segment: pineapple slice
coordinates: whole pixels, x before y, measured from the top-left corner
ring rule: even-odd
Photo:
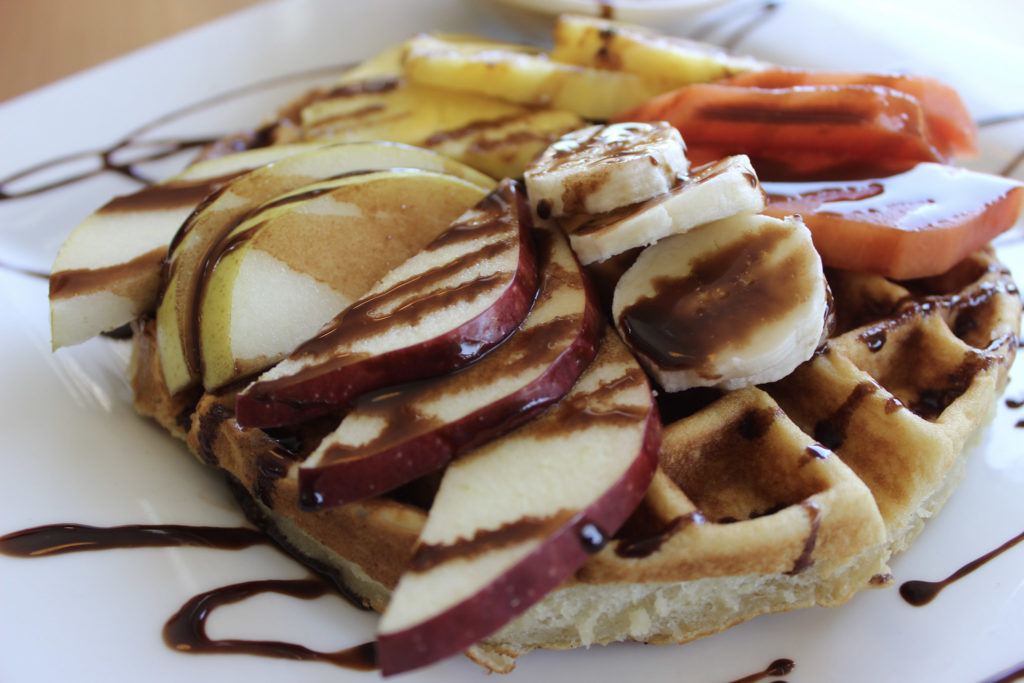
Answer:
[[[429,148],[471,166],[492,177],[520,177],[529,161],[560,136],[586,124],[579,116],[569,111],[529,107],[486,96],[405,83],[396,78],[372,75],[368,80],[347,83],[334,89],[329,95],[306,106],[301,113],[302,138],[306,140],[360,141],[383,140],[406,143]]]
[[[554,48],[550,54],[551,59],[568,64],[620,71],[636,74],[668,91],[693,83],[714,81],[743,72],[765,69],[767,65],[751,57],[734,55],[717,46],[667,35],[634,25],[601,18],[575,15],[563,15],[557,20],[554,32]]]
[[[473,92],[528,105],[543,105],[573,111],[586,119],[605,120],[617,112],[648,100],[666,89],[636,74],[554,62],[542,53],[517,51],[476,43],[464,43],[423,35],[412,39],[408,44],[404,59],[404,75],[413,83]]]

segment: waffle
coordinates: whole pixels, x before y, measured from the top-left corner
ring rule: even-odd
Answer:
[[[962,476],[965,448],[973,432],[982,426],[1005,385],[1018,342],[1022,301],[1008,271],[986,248],[941,276],[902,284],[862,273],[829,271],[838,327],[819,352],[786,378],[770,385],[725,392],[698,389],[663,398],[664,435],[658,470],[644,500],[616,536],[558,589],[467,653],[492,671],[511,671],[516,657],[536,648],[562,649],[627,640],[660,644],[684,642],[720,631],[760,614],[814,605],[838,606],[860,589],[888,585],[888,558],[909,546],[926,519],[936,513]],[[355,601],[380,612],[408,562],[439,477],[426,477],[389,495],[318,512],[300,511],[293,462],[301,460],[334,425],[329,417],[288,430],[241,429],[234,420],[232,393],[170,397],[165,390],[154,342],[154,323],[137,322],[132,377],[137,409],[183,439],[200,461],[224,470],[247,514],[300,559],[328,576]]]

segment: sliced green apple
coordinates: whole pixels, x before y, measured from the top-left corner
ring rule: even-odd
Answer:
[[[301,188],[270,201],[237,225],[222,241],[203,291],[200,306],[200,348],[204,388],[211,391],[241,377],[261,372],[291,352],[370,288],[376,281],[445,231],[469,207],[477,203],[489,189],[448,174],[412,169],[401,169],[353,174]]]
[[[210,259],[219,241],[253,210],[280,195],[318,181],[357,171],[396,168],[415,168],[452,174],[484,187],[493,186],[494,181],[487,176],[439,154],[401,144],[382,142],[325,145],[307,153],[291,156],[238,177],[209,198],[181,227],[173,240],[168,258],[167,274],[157,311],[157,342],[163,370],[170,391],[174,394],[199,380],[201,362],[199,346],[198,313],[203,281],[212,263]]]
[[[603,327],[603,320],[580,267],[560,230],[542,227],[536,231],[540,280],[536,302],[520,327],[499,347],[468,368],[430,380],[369,394],[359,399],[336,430],[325,438],[299,469],[301,503],[305,508],[318,509],[378,495],[439,468],[453,458],[528,421],[563,397],[594,357]]]
[[[420,667],[461,651],[503,626],[543,597],[574,572],[615,533],[642,498],[654,474],[660,440],[660,421],[645,374],[613,331],[607,331],[598,354],[568,395],[545,415],[453,462],[445,473],[407,570],[402,576],[378,625],[378,659],[385,676]]]
[[[342,408],[364,393],[387,386],[448,373],[477,359],[508,337],[527,315],[537,292],[537,273],[529,210],[521,186],[507,179],[433,242],[382,278],[366,295],[339,315],[317,335],[237,395],[237,421],[244,426],[267,427],[290,423]]]
[[[87,218],[74,229],[60,249],[51,270],[50,295],[52,342],[54,349],[80,343],[98,334],[120,327],[155,307],[158,294],[161,266],[172,238],[184,220],[207,196],[240,174],[284,157],[315,148],[317,144],[297,144],[250,150],[194,164],[176,176],[128,195],[116,197]]]

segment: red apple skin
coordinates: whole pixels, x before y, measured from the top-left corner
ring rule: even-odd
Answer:
[[[343,504],[380,494],[442,467],[452,459],[531,420],[564,396],[595,355],[603,326],[603,317],[594,302],[594,295],[588,290],[586,307],[580,332],[572,343],[541,376],[522,388],[454,422],[448,423],[391,448],[331,463],[322,467],[299,469],[300,503],[305,510],[316,510]]]
[[[596,355],[604,324],[594,293],[564,238],[539,229],[537,236],[539,266],[542,272],[539,297],[548,298],[558,297],[567,291],[582,298],[582,308],[577,317],[564,314],[558,317],[531,323],[535,308],[517,331],[484,362],[490,364],[479,381],[487,382],[496,367],[508,369],[506,348],[513,358],[529,352],[534,343],[548,344],[547,349],[557,352],[549,366],[530,382],[507,394],[496,396],[494,400],[457,420],[415,433],[415,426],[409,437],[376,450],[360,450],[314,467],[299,468],[300,502],[304,509],[317,510],[381,494],[441,467],[454,458],[531,420],[563,397]],[[574,324],[568,333],[573,335],[561,350],[546,331],[551,326]],[[412,405],[415,414],[415,393],[418,387],[413,385],[407,395],[412,397],[399,405]],[[473,373],[476,365],[461,371]],[[443,384],[449,377],[436,378]]]
[[[461,652],[496,631],[540,600],[586,562],[590,554],[601,548],[583,540],[584,528],[591,524],[606,541],[613,535],[641,501],[655,472],[661,439],[661,422],[652,400],[652,407],[647,419],[642,447],[636,458],[621,478],[592,504],[572,517],[533,552],[480,592],[431,619],[405,630],[377,636],[377,652],[382,674],[387,676],[422,667]]]
[[[509,285],[492,305],[474,318],[443,334],[411,346],[347,362],[345,356],[320,364],[317,372],[302,371],[298,375],[255,383],[238,395],[236,413],[239,424],[244,427],[272,427],[295,423],[342,409],[360,395],[384,387],[440,375],[467,365],[503,341],[520,325],[532,306],[538,285],[538,270],[532,236],[532,221],[524,191],[516,182],[505,180],[483,201],[502,206],[516,214],[519,249],[517,269]],[[306,346],[320,341],[323,333],[297,349],[300,354]],[[357,307],[358,303],[338,317],[337,322]],[[326,332],[337,328],[332,324]]]

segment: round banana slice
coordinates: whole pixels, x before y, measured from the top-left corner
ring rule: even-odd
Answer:
[[[595,125],[567,134],[551,145],[527,167],[524,177],[531,204],[539,217],[544,218],[583,213],[588,214],[601,213],[646,200],[669,191],[689,168],[682,137],[675,128],[665,122],[647,123],[626,122],[612,125]]]
[[[648,246],[668,236],[687,231],[701,225],[737,214],[760,212],[765,206],[766,198],[748,158],[744,155],[735,155],[701,166],[681,180],[667,193],[644,202],[595,216],[585,214],[558,219],[581,263],[587,265],[605,260],[631,249]]]
[[[665,391],[679,391],[698,386],[716,386],[729,390],[780,379],[814,354],[828,330],[831,314],[830,295],[819,258],[808,230],[797,216],[781,220],[760,215],[736,215],[663,240],[644,250],[619,281],[614,292],[612,310],[617,329]]]

